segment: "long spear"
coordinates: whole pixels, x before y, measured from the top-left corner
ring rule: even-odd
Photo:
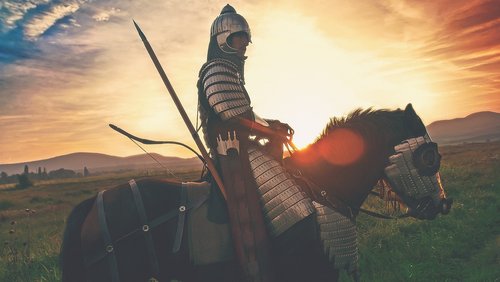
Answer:
[[[213,177],[217,184],[223,196],[227,200],[226,192],[222,181],[199,136],[185,111],[178,97],[169,80],[156,56],[151,46],[147,40],[145,35],[135,21],[133,22],[152,60],[171,96],[184,121],[188,128],[197,146],[206,162],[208,168]]]

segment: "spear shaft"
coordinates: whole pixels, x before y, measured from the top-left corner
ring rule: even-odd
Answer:
[[[226,192],[222,181],[218,173],[212,160],[209,156],[200,138],[183,107],[177,95],[170,82],[153,50],[151,46],[147,40],[145,35],[135,21],[133,21],[136,28],[153,62],[163,81],[179,112],[190,132],[197,146],[206,162],[207,167],[212,175],[225,199],[227,200]]]

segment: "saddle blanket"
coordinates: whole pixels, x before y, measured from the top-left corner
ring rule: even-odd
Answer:
[[[230,227],[228,223],[220,224],[209,221],[207,217],[208,213],[208,201],[206,201],[198,208],[190,211],[187,215],[187,222],[190,258],[194,265],[203,265],[231,260],[234,258],[233,253],[233,245],[230,233]],[[208,198],[210,191],[210,183],[206,182],[187,182],[183,184],[187,190],[188,200],[191,203],[196,202],[201,198]]]

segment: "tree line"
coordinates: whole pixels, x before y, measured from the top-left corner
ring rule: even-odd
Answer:
[[[53,179],[67,178],[86,177],[91,175],[87,167],[84,167],[83,174],[79,172],[78,173],[73,170],[66,169],[62,168],[54,170],[47,172],[46,168],[38,167],[37,172],[30,172],[28,165],[25,165],[22,173],[18,174],[8,175],[5,171],[0,172],[0,184],[18,183],[19,185],[24,186],[26,185],[31,186],[28,182],[35,181]]]

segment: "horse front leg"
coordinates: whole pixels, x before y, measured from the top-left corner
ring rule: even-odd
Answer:
[[[278,281],[326,281],[337,281],[339,277],[339,271],[335,269],[324,254],[320,244],[315,215],[314,213],[293,226],[282,234],[273,239],[273,255],[275,256],[276,274]]]

